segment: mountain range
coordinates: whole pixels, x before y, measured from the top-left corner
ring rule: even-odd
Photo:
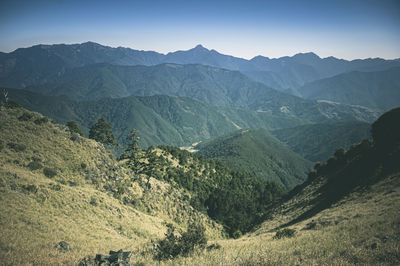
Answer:
[[[248,60],[218,53],[214,50],[209,50],[200,45],[190,50],[172,52],[165,55],[150,51],[140,51],[128,48],[113,48],[90,42],[70,45],[61,44],[55,45],[38,45],[27,48],[21,48],[9,53],[0,53],[0,84],[7,87],[24,88],[29,85],[46,83],[48,76],[62,74],[66,69],[99,63],[107,63],[117,65],[143,65],[150,66],[165,63],[188,64],[199,64],[240,71],[252,78],[278,90],[286,91],[290,90],[295,91],[306,83],[351,71],[359,71],[368,72],[386,70],[390,68],[400,66],[400,60],[385,60],[379,58],[349,61],[333,57],[321,58],[313,53],[297,54],[291,57],[272,58],[258,56]]]
[[[239,129],[254,128],[276,129],[287,128],[313,123],[329,122],[362,121],[371,121],[379,114],[364,108],[324,103],[308,104],[305,99],[303,105],[297,105],[295,101],[292,109],[302,110],[299,116],[292,112],[278,109],[253,111],[248,109],[229,107],[216,107],[191,98],[161,95],[139,97],[133,96],[113,99],[107,98],[95,101],[75,101],[63,96],[47,96],[29,91],[13,89],[9,89],[9,97],[29,109],[47,115],[56,121],[64,124],[70,120],[76,121],[87,135],[89,129],[99,118],[104,117],[112,126],[114,133],[122,148],[126,143],[128,134],[132,128],[139,129],[142,147],[164,144],[182,146],[189,145],[195,142],[233,132]]]

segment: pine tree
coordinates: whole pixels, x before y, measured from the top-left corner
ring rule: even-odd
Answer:
[[[100,118],[90,129],[89,134],[89,138],[97,141],[104,144],[105,145],[114,146],[114,147],[119,145],[115,142],[115,138],[113,134],[111,129],[111,125],[103,118]]]
[[[127,159],[127,165],[132,169],[138,172],[139,171],[141,167],[140,162],[141,154],[141,150],[139,146],[139,143],[138,130],[134,129],[132,129],[128,137],[129,142],[127,146],[126,145],[126,149],[120,157],[121,160],[126,159]]]

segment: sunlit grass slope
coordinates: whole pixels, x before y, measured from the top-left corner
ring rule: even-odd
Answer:
[[[118,163],[110,152],[97,142],[71,134],[62,126],[53,123],[37,113],[32,113],[20,108],[8,108],[0,107],[0,264],[18,265],[22,264],[51,265],[64,263],[75,264],[83,257],[100,253],[107,254],[110,249],[115,250],[121,249],[134,251],[136,255],[152,246],[151,241],[163,237],[166,230],[166,223],[173,223],[176,227],[184,229],[190,220],[200,220],[206,226],[208,238],[220,238],[222,230],[219,225],[193,209],[180,191],[161,181],[141,175],[134,175]],[[66,253],[55,251],[54,246],[61,241],[67,241],[74,251]],[[137,261],[142,258],[137,256],[132,261]]]
[[[398,174],[387,178],[372,186],[366,191],[352,193],[332,207],[289,227],[296,230],[294,236],[290,238],[274,239],[278,227],[288,222],[296,215],[301,213],[301,209],[290,209],[303,199],[296,197],[286,204],[259,228],[254,232],[236,240],[224,240],[217,242],[222,246],[221,249],[208,252],[203,252],[190,258],[182,258],[165,264],[182,265],[398,265],[400,261],[400,176]],[[309,195],[304,197],[312,196],[312,190]]]

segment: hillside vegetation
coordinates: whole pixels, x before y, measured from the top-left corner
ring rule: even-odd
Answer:
[[[198,153],[207,157],[217,159],[232,168],[237,170],[246,171],[261,178],[281,185],[287,188],[291,188],[305,180],[310,169],[312,163],[304,159],[300,156],[284,146],[267,131],[261,130],[240,130],[231,134],[220,137],[200,143],[194,148],[199,150]]]
[[[262,217],[274,201],[285,193],[284,189],[275,183],[243,171],[232,170],[220,162],[203,157],[175,147],[167,146],[160,146],[156,148],[152,147],[143,152],[138,151],[138,158],[128,165],[136,171],[145,173],[162,181],[167,182],[177,189],[183,189],[187,194],[192,206],[222,224],[231,237],[237,237],[250,230],[256,225],[262,222]]]

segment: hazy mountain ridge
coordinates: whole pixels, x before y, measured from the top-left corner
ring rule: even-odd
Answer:
[[[322,59],[313,53],[297,54],[292,57],[284,57],[273,59],[267,57],[259,56],[249,60],[221,54],[214,50],[209,50],[201,46],[185,51],[172,52],[166,55],[149,51],[140,51],[128,48],[113,48],[90,42],[70,45],[61,44],[55,45],[37,45],[32,47],[18,49],[10,53],[4,53],[0,58],[0,85],[8,87],[24,88],[30,85],[43,83],[49,75],[61,74],[68,68],[78,67],[90,64],[101,63],[107,63],[119,65],[155,65],[163,63],[194,64],[201,64],[246,72],[255,72],[248,75],[270,86],[274,85],[277,90],[287,90],[289,83],[294,90],[308,82],[350,71],[358,70],[363,71],[374,71],[387,69],[391,67],[400,66],[400,60],[369,59],[349,61],[332,57]],[[263,71],[272,72],[281,80],[285,80],[284,84],[261,74]]]
[[[322,121],[326,119],[355,119],[365,121],[372,121],[377,118],[376,111],[365,108],[338,105],[307,100],[295,96],[280,92],[254,81],[237,71],[233,71],[201,65],[187,65],[165,64],[153,66],[118,66],[106,64],[97,64],[71,69],[60,75],[52,76],[47,84],[27,87],[27,89],[49,95],[67,95],[73,99],[84,100],[93,100],[110,97],[117,98],[131,95],[138,96],[148,96],[160,94],[191,97],[212,105],[221,106],[234,106],[248,108],[281,116],[283,115],[297,117],[310,122],[315,121]]]
[[[359,105],[382,110],[385,111],[400,105],[400,68],[396,67],[384,71],[372,72],[363,72],[355,71],[342,74],[329,78],[318,80],[307,84],[300,88],[299,91],[305,98],[325,100],[348,104]]]

